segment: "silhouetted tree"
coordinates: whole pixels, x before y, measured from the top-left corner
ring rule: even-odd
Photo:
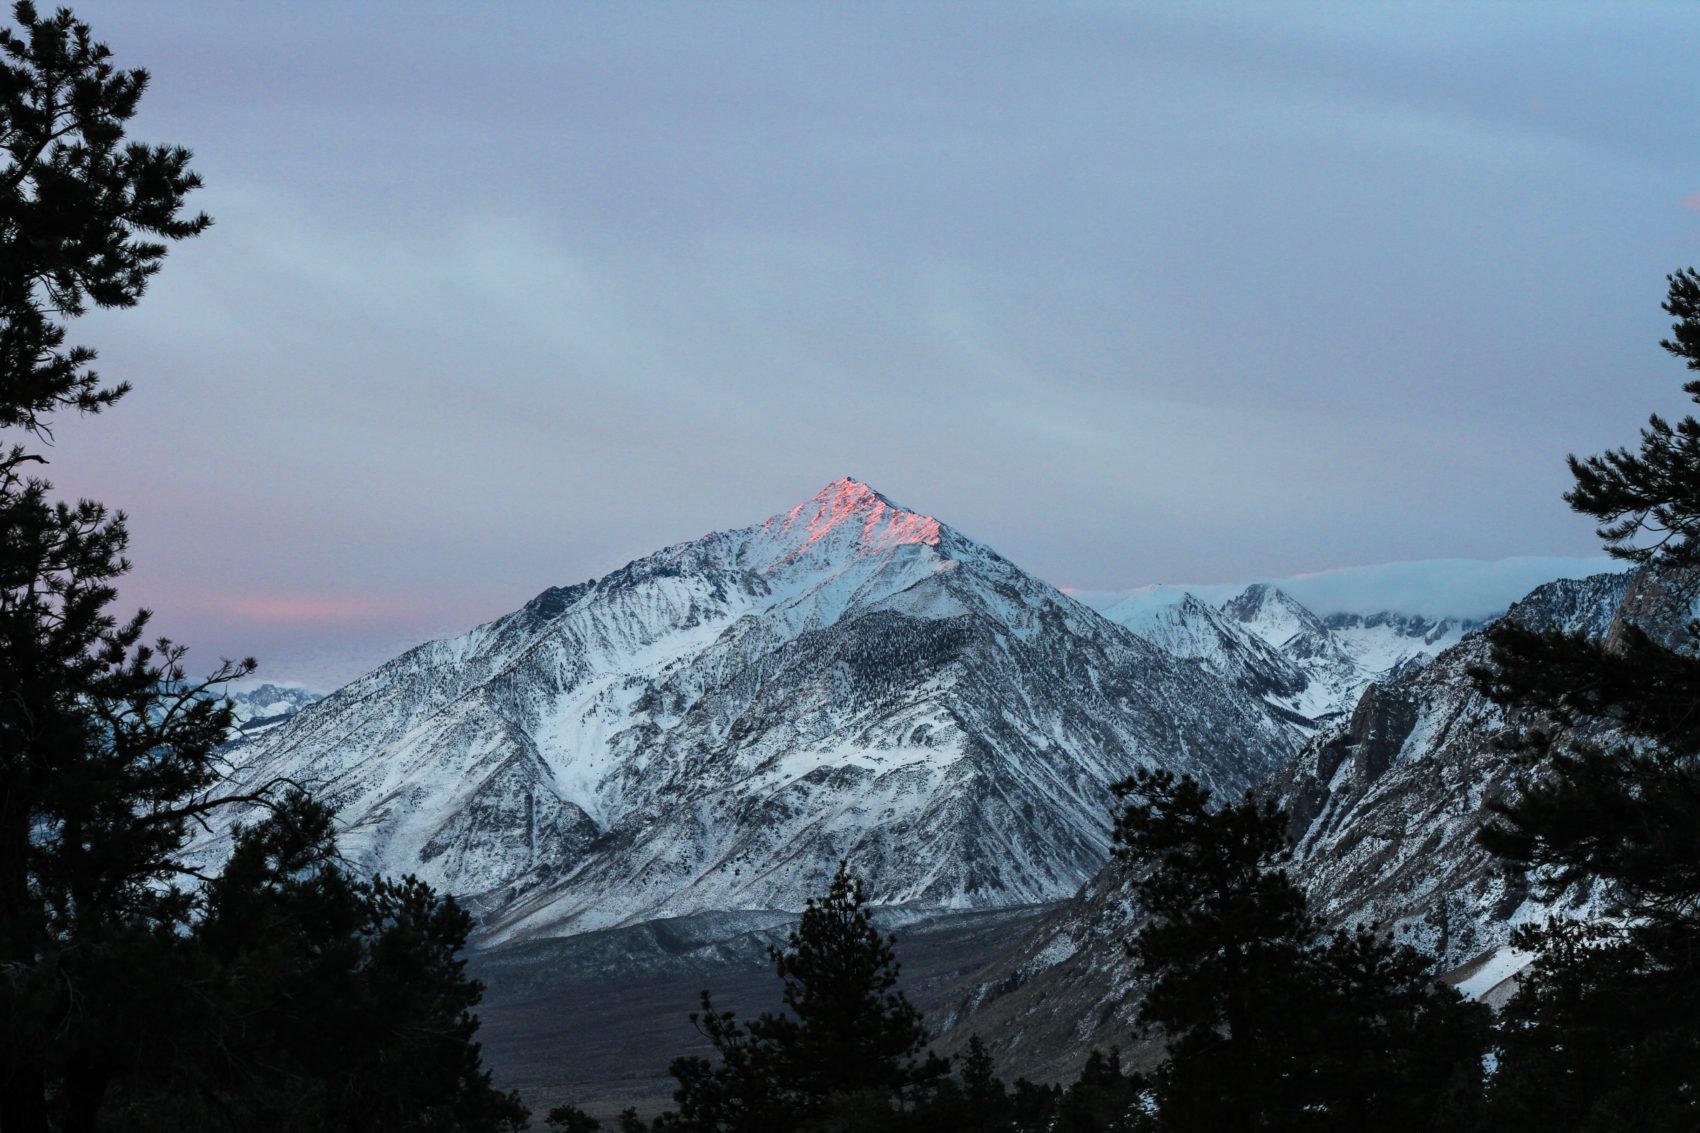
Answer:
[[[1119,1051],[1113,1048],[1107,1055],[1094,1048],[1089,1054],[1076,1080],[1058,1099],[1052,1121],[1045,1127],[1053,1133],[1146,1133],[1157,1128],[1155,1120],[1145,1103],[1145,1081],[1123,1072]]]
[[[26,1],[11,8],[17,27],[0,28],[0,429],[9,430],[0,458],[0,1128],[9,1133],[94,1130],[124,1108],[126,1127],[286,1128],[298,1115],[320,1114],[322,1127],[489,1128],[492,1113],[511,1123],[516,1110],[480,1077],[467,1009],[478,995],[453,958],[468,926],[463,913],[415,882],[355,884],[334,868],[324,814],[299,798],[245,837],[227,871],[202,891],[183,853],[190,830],[216,808],[271,795],[225,796],[217,750],[230,731],[230,708],[208,690],[252,670],[252,662],[226,663],[201,683],[188,679],[180,645],[144,642],[148,612],[121,621],[109,610],[128,565],[125,518],[94,502],[54,503],[50,485],[30,475],[59,410],[100,413],[129,388],[98,377],[91,348],[67,345],[67,324],[89,308],[134,306],[173,241],[202,233],[211,222],[184,209],[199,181],[181,147],[139,145],[124,136],[148,82],[145,71],[116,69],[107,50],[66,10],[44,18]],[[170,1097],[156,1087],[163,1081],[194,1083],[195,1097]],[[164,1115],[184,1105],[200,1118],[174,1124]],[[280,864],[287,849],[303,864],[299,877]]]
[[[1691,1101],[1685,1097],[1696,1075],[1692,1020],[1681,1015],[1693,999],[1665,1002],[1668,981],[1637,942],[1614,924],[1556,920],[1520,935],[1519,943],[1537,949],[1532,963],[1519,974],[1517,992],[1503,1008],[1496,1032],[1497,1071],[1492,1081],[1489,1128],[1510,1133],[1558,1128],[1669,1131],[1693,1127]]]
[[[41,456],[15,440],[0,459],[0,1047],[0,1126],[10,1132],[92,1128],[109,1084],[125,1063],[137,1029],[155,1008],[144,994],[156,963],[171,953],[191,902],[172,882],[180,873],[174,857],[218,775],[211,755],[228,730],[229,712],[187,682],[179,646],[142,644],[146,612],[122,623],[108,612],[116,579],[127,569],[124,519],[93,502],[53,503],[48,484],[23,472]],[[182,149],[124,144],[124,127],[147,83],[145,72],[114,70],[109,55],[67,11],[42,19],[30,3],[12,9],[19,27],[0,31],[0,423],[45,438],[56,409],[98,412],[128,388],[103,385],[90,367],[95,352],[65,345],[65,323],[89,305],[127,307],[137,301],[166,251],[163,242],[202,232],[208,220],[183,214],[183,199],[198,183]],[[226,665],[211,680],[240,676],[247,665]]]
[[[33,4],[23,0],[12,8],[19,29],[0,29],[0,147],[6,163],[0,170],[0,426],[45,432],[49,414],[62,407],[97,413],[129,390],[125,382],[105,386],[90,365],[97,355],[89,347],[65,347],[65,320],[83,314],[90,302],[99,307],[134,306],[163,262],[167,241],[198,235],[212,223],[204,214],[185,215],[184,200],[202,182],[188,166],[191,154],[181,147],[145,145],[125,140],[125,123],[134,116],[149,79],[146,70],[116,70],[108,48],[92,39],[88,28],[64,9],[41,19]]]
[[[825,897],[810,900],[786,947],[769,950],[784,988],[785,1013],[766,1013],[744,1025],[730,1012],[715,1012],[708,992],[703,995],[702,1012],[691,1017],[716,1049],[718,1063],[692,1057],[674,1061],[678,1113],[667,1115],[657,1128],[748,1133],[767,1131],[889,1128],[926,1096],[948,1069],[947,1062],[923,1054],[927,1037],[919,1014],[895,986],[899,972],[890,937],[880,934],[870,921],[863,884],[842,862]]]
[[[1167,1129],[1251,1131],[1270,1128],[1271,1115],[1293,1112],[1307,1099],[1310,1067],[1298,1045],[1300,1015],[1315,1006],[1307,951],[1321,928],[1306,910],[1304,897],[1277,866],[1288,857],[1284,817],[1272,801],[1247,800],[1211,812],[1209,792],[1189,776],[1178,779],[1166,771],[1142,771],[1116,787],[1127,803],[1115,826],[1118,853],[1135,865],[1134,892],[1151,919],[1135,937],[1131,949],[1141,974],[1151,982],[1139,1014],[1142,1024],[1163,1032],[1169,1056],[1154,1078],[1153,1091]]]
[[[1008,1088],[996,1075],[991,1054],[976,1033],[970,1036],[967,1050],[956,1064],[957,1076],[937,1078],[902,1122],[888,1122],[887,1127],[929,1131],[939,1129],[959,1130],[963,1133],[1017,1133]],[[1045,1110],[1045,1125],[1049,1124],[1051,1106],[1048,1101]]]
[[[1491,1011],[1434,982],[1431,958],[1410,947],[1393,944],[1372,928],[1336,931],[1310,952],[1317,992],[1301,1019],[1303,1055],[1311,1060],[1311,1095],[1315,1106],[1301,1128],[1352,1133],[1366,1128],[1454,1133],[1476,1127],[1483,1102],[1483,1056],[1490,1043]]]
[[[952,1126],[967,1133],[1001,1133],[1013,1127],[1006,1086],[996,1075],[992,1057],[978,1034],[971,1036],[959,1070],[961,1082],[961,1107]]]
[[[1209,791],[1192,779],[1160,771],[1142,771],[1116,788],[1128,802],[1116,825],[1117,851],[1134,865],[1133,891],[1151,918],[1129,946],[1141,972],[1151,983],[1139,1012],[1141,1024],[1164,1035],[1168,1056],[1149,1081],[1150,1108],[1163,1131],[1357,1130],[1368,1120],[1382,1130],[1453,1130],[1477,1097],[1487,1023],[1480,1008],[1463,1002],[1456,992],[1431,985],[1425,957],[1364,929],[1327,935],[1282,867],[1288,857],[1285,814],[1271,801],[1250,797],[1212,811]],[[1144,1120],[1143,1112],[1130,1106],[1127,1121]]]
[[[414,879],[357,881],[337,856],[330,811],[299,792],[289,792],[263,821],[237,832],[234,852],[221,874],[209,883],[187,945],[194,978],[184,984],[194,994],[159,1038],[167,1052],[120,1092],[123,1129],[293,1130],[348,1129],[491,1131],[520,1128],[527,1114],[514,1098],[495,1092],[480,1064],[471,1012],[482,991],[457,957],[472,923],[463,910]]]
[[[1601,879],[1620,902],[1619,919],[1587,927],[1557,923],[1519,933],[1518,946],[1540,952],[1503,1016],[1494,1093],[1495,1119],[1506,1129],[1691,1129],[1700,1127],[1700,812],[1700,671],[1694,624],[1679,649],[1669,648],[1630,623],[1617,626],[1603,639],[1518,625],[1506,620],[1489,629],[1493,665],[1474,675],[1485,694],[1516,711],[1519,730],[1511,741],[1539,772],[1516,796],[1493,804],[1497,819],[1483,831],[1483,842],[1516,869],[1531,873],[1539,894],[1554,898],[1575,883]],[[1642,588],[1691,605],[1700,573],[1700,422],[1687,416],[1674,426],[1654,414],[1636,451],[1618,449],[1584,459],[1568,458],[1576,484],[1565,498],[1575,510],[1593,517],[1609,554],[1643,565]],[[1700,372],[1700,275],[1690,268],[1671,274],[1664,308],[1676,320],[1663,348]],[[1700,403],[1700,379],[1682,388]]]
[[[602,1127],[600,1121],[576,1106],[570,1105],[563,1105],[552,1108],[547,1114],[546,1123],[548,1128],[565,1133],[597,1133]]]
[[[1061,1088],[1052,1084],[1036,1083],[1023,1077],[1016,1080],[1009,1092],[1011,1119],[1015,1129],[1021,1133],[1045,1133],[1049,1130],[1051,1119],[1062,1092]]]

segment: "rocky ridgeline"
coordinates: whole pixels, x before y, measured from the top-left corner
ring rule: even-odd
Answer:
[[[478,910],[484,943],[567,934],[713,910],[797,909],[823,886],[841,856],[855,861],[881,904],[922,909],[994,908],[1069,898],[1107,857],[1111,784],[1138,766],[1167,765],[1237,794],[1291,759],[1305,735],[1254,693],[1115,624],[1011,564],[990,548],[848,479],[765,523],[672,546],[591,582],[546,591],[521,609],[460,637],[417,647],[243,746],[239,784],[282,775],[309,785],[339,808],[345,852],[364,868],[418,875]]]
[[[1290,809],[1295,847],[1292,869],[1318,911],[1336,925],[1376,923],[1437,957],[1439,968],[1467,974],[1503,948],[1514,925],[1560,912],[1585,915],[1603,896],[1589,888],[1568,894],[1554,906],[1533,900],[1520,880],[1507,876],[1475,841],[1490,800],[1513,790],[1527,772],[1502,745],[1514,721],[1476,691],[1468,671],[1488,661],[1487,639],[1471,631],[1427,664],[1400,663],[1384,682],[1369,684],[1349,713],[1317,731],[1297,757],[1260,787]],[[964,983],[952,1021],[952,1035],[994,1035],[1011,1064],[1052,1069],[1021,1049],[1056,1052],[1127,1043],[1140,990],[1129,975],[1124,947],[1143,919],[1118,884],[1119,863],[1113,862],[1071,902],[1040,923],[995,964]],[[1694,609],[1687,591],[1645,571],[1552,582],[1536,589],[1505,615],[1528,625],[1607,637],[1631,623],[1670,645],[1683,642]]]

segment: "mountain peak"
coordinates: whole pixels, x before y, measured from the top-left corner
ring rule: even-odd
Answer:
[[[1240,594],[1222,603],[1219,608],[1227,616],[1278,648],[1300,633],[1327,633],[1322,624],[1310,610],[1275,586],[1265,583],[1256,583],[1249,586]]]
[[[827,507],[843,510],[852,510],[863,507],[882,506],[902,511],[908,511],[895,503],[867,483],[847,475],[828,484],[810,500],[793,509],[792,514],[804,509]]]
[[[1268,583],[1254,583],[1247,586],[1240,594],[1221,603],[1221,609],[1244,620],[1267,608],[1299,610],[1309,614],[1308,610],[1278,587]]]
[[[782,516],[776,516],[762,526],[773,533],[803,537],[796,554],[830,538],[852,538],[866,550],[885,551],[904,544],[939,545],[941,526],[935,518],[898,506],[866,483],[847,476],[827,485],[810,500],[798,505]]]

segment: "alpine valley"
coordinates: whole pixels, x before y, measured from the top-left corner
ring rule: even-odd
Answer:
[[[485,1044],[493,1066],[534,1101],[659,1097],[663,1066],[636,1065],[652,1048],[679,1052],[682,1018],[704,984],[759,998],[767,944],[847,858],[898,933],[910,988],[949,1050],[973,1030],[1000,1038],[995,1054],[1015,1074],[1066,1075],[1090,1042],[1125,1044],[1138,990],[1126,976],[1121,943],[1136,924],[1110,861],[1111,785],[1141,766],[1190,773],[1224,797],[1259,788],[1280,796],[1294,814],[1295,868],[1319,907],[1342,922],[1371,918],[1426,946],[1447,968],[1501,970],[1508,924],[1540,912],[1493,870],[1473,841],[1484,801],[1518,774],[1491,741],[1505,723],[1474,692],[1466,671],[1483,656],[1477,623],[1394,614],[1318,616],[1273,586],[1257,585],[1218,605],[1163,588],[1085,605],[1021,570],[987,546],[848,477],[765,522],[667,547],[599,579],[544,591],[520,609],[459,637],[420,645],[325,698],[255,689],[250,728],[231,745],[236,791],[283,778],[306,786],[338,808],[344,854],[365,870],[417,875],[461,900],[478,918],[473,967],[487,983]],[[1512,615],[1607,633],[1616,618],[1673,620],[1638,574],[1543,586]],[[670,1022],[609,1024],[571,1013],[575,990],[616,983]]]

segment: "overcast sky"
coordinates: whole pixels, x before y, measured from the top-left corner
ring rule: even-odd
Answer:
[[[215,228],[176,250],[140,308],[88,318],[76,329],[137,392],[105,417],[61,423],[52,476],[131,514],[136,568],[126,592],[203,658],[255,652],[274,676],[338,682],[425,637],[454,632],[666,544],[781,512],[847,472],[989,544],[1054,584],[1085,588],[1241,580],[1392,561],[1593,554],[1590,524],[1565,510],[1563,454],[1629,442],[1649,411],[1682,412],[1681,369],[1658,350],[1665,272],[1700,260],[1699,5],[953,4],[217,4],[87,0],[74,6],[125,63],[155,73],[133,136],[192,147]]]

